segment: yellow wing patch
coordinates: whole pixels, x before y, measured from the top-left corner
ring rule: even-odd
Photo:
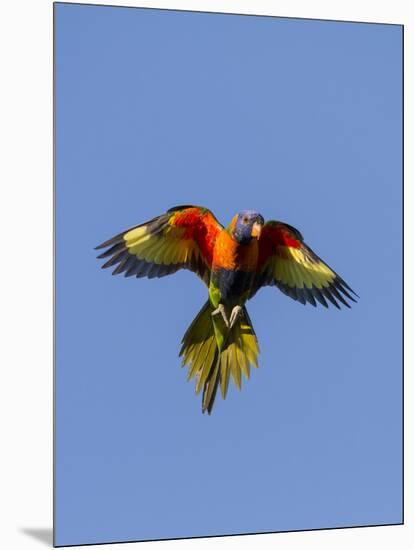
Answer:
[[[310,260],[300,249],[288,248],[286,246],[284,252],[277,259],[273,260],[273,274],[275,279],[291,287],[295,287],[301,289],[305,287],[309,289],[313,287],[320,289],[327,287],[331,284],[335,278],[335,273],[325,264],[321,261]]]
[[[143,260],[160,265],[168,265],[187,262],[190,259],[198,259],[199,251],[195,242],[191,239],[183,239],[184,229],[168,227],[159,235],[153,235],[146,231],[146,227],[140,227],[130,231],[123,236],[129,253],[134,255]]]

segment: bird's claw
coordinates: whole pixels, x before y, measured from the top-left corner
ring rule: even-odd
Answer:
[[[239,304],[233,307],[230,317],[229,321],[223,304],[219,304],[218,307],[210,314],[213,316],[221,314],[224,322],[226,326],[230,330],[232,329],[237,320],[242,314],[242,308]]]
[[[234,325],[239,317],[241,316],[242,312],[242,308],[240,305],[236,305],[233,309],[231,313],[229,326],[229,330],[231,330]]]
[[[214,316],[218,314],[221,314],[224,322],[227,327],[229,327],[229,320],[228,320],[224,305],[223,304],[219,304],[217,308],[210,314],[213,316]]]

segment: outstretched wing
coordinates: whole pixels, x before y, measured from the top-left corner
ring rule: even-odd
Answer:
[[[196,273],[208,285],[215,241],[218,234],[223,228],[209,210],[201,207],[185,205],[172,208],[165,213],[142,224],[125,231],[96,247],[98,249],[108,248],[97,258],[109,258],[102,267],[106,268],[116,266],[112,274],[124,273],[126,277],[132,276],[153,278],[165,276],[175,272],[180,269],[188,269]]]
[[[261,286],[276,285],[282,292],[303,304],[310,303],[316,307],[316,301],[328,308],[328,301],[340,309],[339,302],[350,308],[347,300],[356,301],[352,295],[357,296],[344,280],[317,256],[304,242],[301,233],[290,225],[275,221],[269,221],[264,225],[259,242],[259,254],[257,274],[250,297],[254,295]]]

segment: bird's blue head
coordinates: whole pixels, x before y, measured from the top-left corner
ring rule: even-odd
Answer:
[[[242,211],[234,217],[230,225],[230,231],[235,240],[240,244],[247,244],[254,238],[259,239],[260,237],[262,227],[264,224],[264,218],[257,212],[249,210]]]

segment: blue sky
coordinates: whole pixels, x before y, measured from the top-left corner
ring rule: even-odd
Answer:
[[[401,519],[401,27],[228,15],[56,4],[56,230],[57,234],[56,501],[56,544],[72,544],[393,523]],[[225,402],[218,397],[212,417],[201,414],[201,403],[178,360],[181,337],[206,298],[206,288],[190,271],[157,280],[125,279],[101,270],[93,247],[120,231],[184,202],[208,206],[225,226],[239,209],[256,209],[267,219],[280,219],[300,229],[309,245],[353,287],[362,299],[349,311],[301,306],[271,287],[263,290],[247,305],[261,346],[260,365],[239,393],[232,384]]]

